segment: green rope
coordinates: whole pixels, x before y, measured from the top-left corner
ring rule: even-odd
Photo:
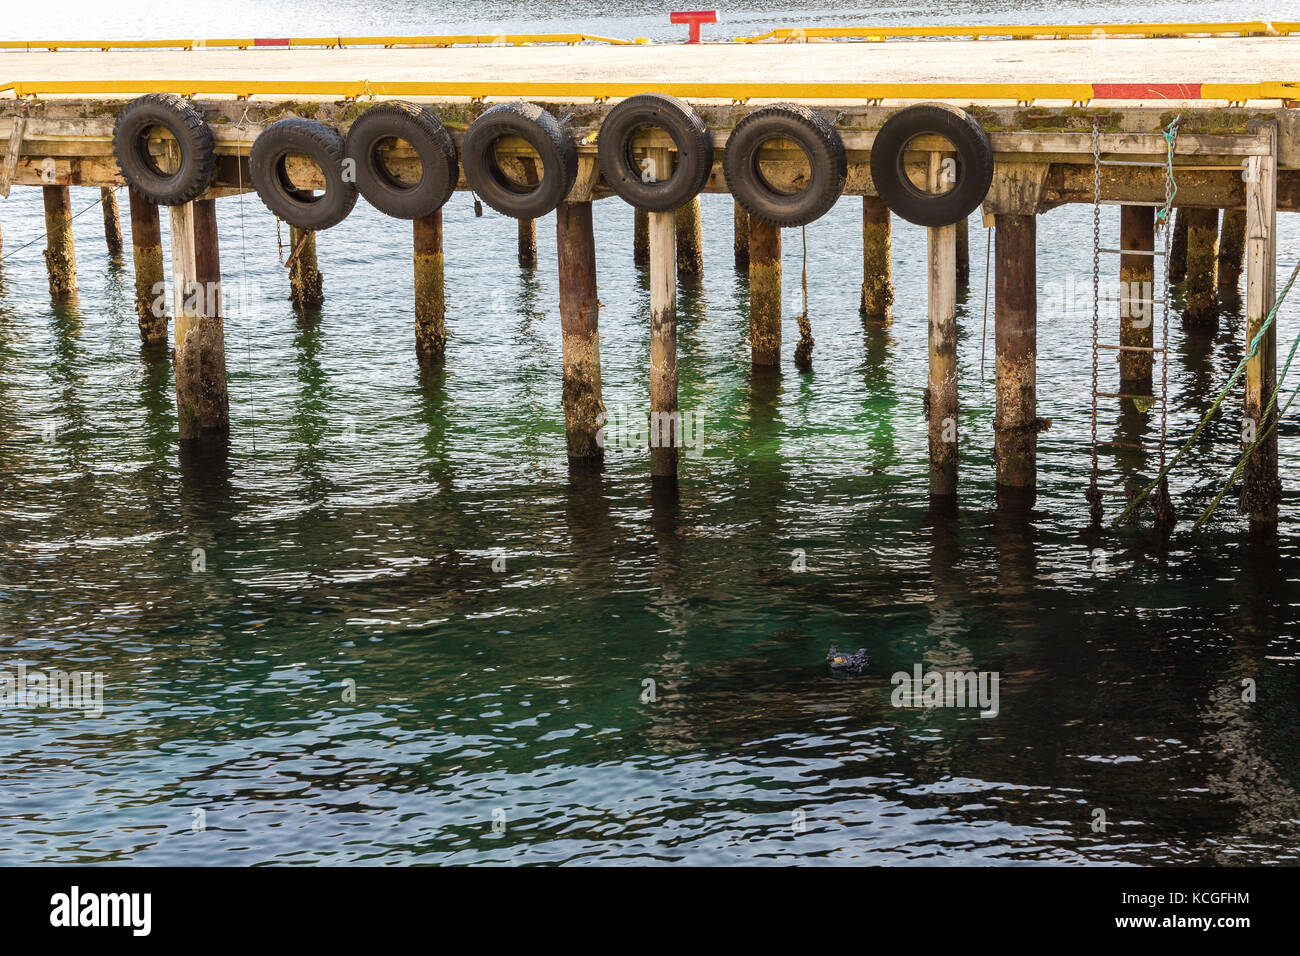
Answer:
[[[1255,438],[1243,452],[1236,466],[1219,492],[1194,524],[1193,529],[1200,528],[1209,519],[1224,497],[1240,476],[1256,447],[1276,429],[1279,420],[1285,416],[1300,390],[1300,384],[1293,391],[1277,417],[1270,418],[1270,413],[1273,409],[1300,343],[1300,335],[1296,335],[1287,358],[1278,376],[1278,381],[1262,414],[1262,421],[1270,423],[1261,431],[1257,432]]]
[[[1149,484],[1133,499],[1125,510],[1116,520],[1116,525],[1126,522],[1155,488],[1170,472],[1204,430],[1232,387],[1240,377],[1249,361],[1256,355],[1260,342],[1274,321],[1278,310],[1300,273],[1300,263],[1297,264],[1280,294],[1251,341],[1247,352],[1190,437],[1177,453],[1160,472],[1156,479]]]

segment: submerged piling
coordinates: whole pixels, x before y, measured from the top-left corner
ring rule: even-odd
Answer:
[[[47,241],[44,257],[46,261],[50,294],[57,299],[73,295],[77,288],[75,252],[69,192],[68,186],[55,185],[42,187]]]
[[[300,313],[312,311],[320,308],[324,301],[322,277],[318,265],[315,232],[290,226],[290,254],[294,256],[290,266],[289,274],[293,308]]]
[[[164,274],[164,267],[159,212],[158,206],[137,194],[134,190],[128,190],[135,282],[135,297],[141,341],[145,347],[155,347],[165,345],[168,336]]]
[[[413,257],[415,304],[415,335],[417,358],[421,364],[435,362],[443,357],[446,344],[443,236],[442,210],[438,209],[427,216],[413,219]]]
[[[634,213],[634,235],[633,258],[635,266],[643,268],[649,264],[649,214],[645,209],[635,208]]]
[[[1270,529],[1277,524],[1281,489],[1278,473],[1277,429],[1272,426],[1278,415],[1276,405],[1265,421],[1264,412],[1276,384],[1276,324],[1270,324],[1255,354],[1247,361],[1242,439],[1243,448],[1255,447],[1245,466],[1239,510],[1249,516],[1252,527]],[[1248,157],[1246,183],[1246,252],[1247,290],[1245,342],[1253,342],[1276,301],[1276,276],[1277,130],[1275,124],[1266,124],[1261,131],[1273,141],[1270,155]]]
[[[890,211],[883,201],[874,196],[864,196],[862,208],[863,258],[863,277],[860,300],[860,313],[866,319],[881,322],[890,321],[893,300]]]
[[[1176,209],[1173,214],[1173,232],[1170,242],[1170,256],[1168,266],[1168,276],[1171,283],[1182,283],[1186,276],[1187,263],[1188,217],[1189,209]]]
[[[106,247],[110,258],[116,260],[121,258],[123,250],[123,241],[119,206],[115,190],[110,187],[101,187],[101,201],[105,234]]]
[[[1120,349],[1118,356],[1122,394],[1148,395],[1152,393],[1152,379],[1154,336],[1153,332],[1155,260],[1152,255],[1121,255],[1120,260]],[[1155,221],[1154,210],[1147,206],[1125,205],[1121,207],[1120,249],[1152,253],[1155,247],[1154,225]]]
[[[218,437],[229,432],[229,411],[223,325],[221,310],[219,246],[214,200],[206,199],[170,208],[171,221],[174,325],[174,357],[179,431],[182,440]]]
[[[782,277],[780,228],[768,224],[752,214],[749,219],[750,338],[752,366],[779,367],[781,350],[781,295]]]
[[[1186,209],[1188,223],[1186,249],[1185,304],[1184,317],[1189,324],[1212,326],[1218,321],[1218,307],[1216,288],[1218,228],[1218,211],[1214,209]]]
[[[957,221],[956,252],[956,277],[959,287],[966,287],[969,282],[970,269],[969,262],[969,222],[967,217]]]
[[[518,258],[521,266],[532,268],[537,265],[537,253],[536,220],[530,219],[518,219]]]
[[[735,268],[739,271],[747,268],[749,261],[749,214],[738,202],[733,200],[733,249]]]
[[[678,386],[676,324],[676,217],[674,212],[651,212],[648,217],[651,323],[650,328],[650,432],[652,478],[660,483],[676,481],[678,466],[678,450],[676,446],[676,419],[678,412]],[[650,152],[656,168],[671,174],[672,154],[667,149],[657,148]]]
[[[1228,303],[1234,306],[1240,299],[1240,281],[1244,265],[1245,249],[1246,214],[1244,209],[1225,209],[1222,216],[1218,249],[1217,270],[1217,292]]]
[[[957,489],[958,441],[957,338],[956,309],[956,224],[927,228],[928,280],[928,381],[925,393],[924,411],[928,422],[929,490],[932,497],[955,496]],[[940,153],[931,153],[929,182],[931,191],[938,192]]]
[[[602,401],[598,325],[599,303],[597,293],[595,245],[591,202],[562,202],[557,210],[557,255],[559,266],[559,295],[563,358],[563,402],[566,424],[566,443],[570,464],[594,464],[604,459],[598,436],[605,409]]]
[[[996,300],[995,310],[996,398],[994,454],[997,486],[1021,490],[1032,499],[1036,483],[1036,444],[1039,427],[1036,411],[1036,217],[1032,215],[997,214],[995,221],[995,266]]]
[[[675,217],[677,265],[678,276],[696,279],[703,274],[702,234],[700,197],[696,196],[690,201],[676,210]]]

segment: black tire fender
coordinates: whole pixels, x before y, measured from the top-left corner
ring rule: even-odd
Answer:
[[[203,116],[188,100],[175,94],[155,93],[142,96],[128,103],[117,115],[113,135],[113,149],[119,167],[128,185],[140,196],[158,205],[175,206],[189,202],[201,195],[211,184],[217,172],[213,133]],[[178,142],[180,154],[179,168],[171,175],[163,171],[149,152],[147,141],[151,130],[158,127],[166,129]]]
[[[630,204],[640,209],[656,212],[673,211],[694,199],[707,183],[713,167],[713,140],[703,120],[691,106],[673,96],[648,92],[631,97],[614,106],[601,125],[598,137],[598,156],[603,179],[610,189]],[[672,174],[666,179],[660,180],[635,162],[632,152],[632,141],[638,130],[650,125],[668,133],[676,146],[677,158]]]
[[[316,231],[327,229],[339,223],[350,213],[357,199],[357,186],[344,177],[343,138],[336,129],[314,120],[294,117],[277,121],[266,128],[254,141],[249,160],[251,177],[257,193],[269,210],[282,220],[301,229]],[[285,170],[285,160],[293,152],[311,159],[323,172],[326,188],[322,195],[293,187]]]
[[[431,110],[410,103],[390,102],[369,108],[352,124],[344,141],[344,156],[355,164],[356,186],[362,197],[381,212],[396,218],[411,220],[429,215],[442,207],[452,195],[459,177],[459,166],[455,144],[451,136]],[[418,155],[422,169],[420,181],[407,185],[397,180],[386,169],[379,156],[379,146],[388,139],[401,139],[408,143]]]
[[[878,196],[894,213],[914,224],[930,227],[950,225],[968,217],[985,199],[992,181],[994,157],[989,137],[978,121],[965,111],[943,104],[919,104],[905,108],[890,116],[882,126],[874,141],[870,157],[872,179]],[[940,194],[933,194],[914,185],[904,170],[904,154],[909,143],[920,135],[937,135],[951,143],[956,153],[955,186]]]
[[[467,180],[478,196],[497,212],[519,219],[537,219],[554,210],[569,194],[577,178],[577,147],[571,134],[551,115],[533,103],[513,102],[494,106],[482,113],[470,126],[462,142],[461,161]],[[495,143],[503,137],[513,135],[525,139],[538,154],[542,167],[539,183],[527,186],[514,183],[505,175],[497,161],[494,152]]]
[[[728,187],[739,204],[750,214],[771,225],[785,227],[806,225],[828,212],[842,193],[847,176],[847,162],[842,138],[820,114],[804,106],[782,103],[761,107],[750,113],[736,125],[727,141],[723,164]],[[811,176],[805,188],[792,195],[776,190],[762,174],[758,160],[760,148],[768,141],[780,138],[796,142],[807,156]]]

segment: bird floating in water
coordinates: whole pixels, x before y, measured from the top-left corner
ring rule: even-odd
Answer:
[[[852,654],[840,652],[836,646],[832,646],[829,650],[826,658],[832,670],[853,674],[860,674],[870,660],[864,648],[859,648],[857,652]]]

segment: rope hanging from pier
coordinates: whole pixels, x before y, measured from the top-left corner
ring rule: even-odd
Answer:
[[[802,262],[801,284],[802,300],[802,310],[796,321],[800,334],[800,340],[796,348],[794,358],[796,368],[804,372],[812,371],[811,357],[814,344],[808,312],[807,271],[806,226],[801,228]]]

